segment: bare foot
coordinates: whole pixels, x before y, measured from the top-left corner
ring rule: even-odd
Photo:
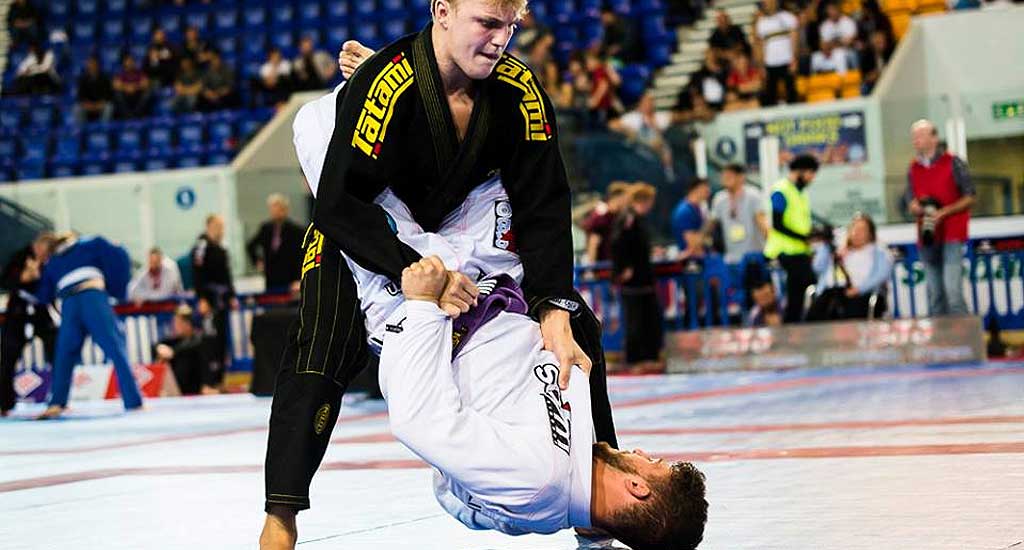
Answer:
[[[201,389],[201,395],[216,395],[222,393],[219,389],[213,386],[203,385]]]
[[[297,532],[294,511],[277,511],[273,512],[267,514],[264,526],[259,542],[261,550],[294,550],[297,539]]]
[[[64,407],[56,406],[49,406],[43,413],[36,417],[37,420],[47,420],[59,418],[64,413],[65,409]]]

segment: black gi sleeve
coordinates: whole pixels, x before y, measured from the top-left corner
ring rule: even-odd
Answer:
[[[533,310],[541,301],[573,312],[577,309],[573,290],[573,253],[571,231],[571,199],[568,179],[559,148],[554,108],[547,96],[538,85],[537,90],[543,103],[548,139],[539,139],[545,129],[529,128],[519,115],[520,126],[514,129],[521,138],[502,171],[502,178],[512,206],[513,225],[524,270],[523,288]]]
[[[401,118],[389,113],[389,125],[377,152],[371,154],[355,145],[356,137],[366,135],[368,125],[377,125],[383,117],[378,116],[381,110],[398,108],[397,102],[413,100],[416,93],[408,89],[400,96],[396,92],[387,97],[391,104],[381,105],[381,100],[372,95],[375,77],[391,69],[391,57],[383,52],[369,60],[354,75],[338,95],[334,130],[327,152],[319,183],[313,218],[315,227],[363,267],[394,280],[400,280],[402,270],[421,257],[416,251],[399,240],[390,226],[385,211],[371,202],[388,184],[388,164],[402,161],[394,146],[394,136],[402,132]],[[363,105],[372,105],[373,111]]]

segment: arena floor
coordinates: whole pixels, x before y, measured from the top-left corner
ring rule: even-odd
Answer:
[[[614,378],[611,384],[622,444],[697,462],[708,478],[710,513],[703,549],[1024,549],[1024,363],[1000,363],[967,367],[858,369]],[[148,411],[125,416],[115,402],[78,404],[66,420],[44,423],[22,421],[37,409],[19,408],[15,419],[0,420],[0,545],[6,549],[75,549],[254,548],[262,520],[262,466],[270,401],[243,395],[152,400]],[[453,550],[577,548],[571,531],[552,536],[513,537],[467,530],[443,513],[431,496],[429,470],[389,437],[382,405],[351,396],[312,492],[313,509],[300,515],[300,548]]]

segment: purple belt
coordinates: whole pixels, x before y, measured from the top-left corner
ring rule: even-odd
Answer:
[[[478,282],[479,293],[476,306],[472,307],[468,312],[461,315],[453,322],[453,359],[457,356],[460,350],[464,348],[471,337],[478,329],[504,311],[512,313],[524,314],[528,313],[528,305],[520,287],[513,278],[506,274],[499,274],[492,277],[488,277]]]

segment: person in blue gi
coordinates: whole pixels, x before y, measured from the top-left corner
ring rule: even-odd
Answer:
[[[49,405],[38,419],[52,419],[61,416],[66,409],[74,366],[81,359],[81,350],[85,337],[89,334],[109,360],[113,362],[124,405],[128,411],[142,408],[142,398],[133,375],[127,353],[124,332],[111,306],[111,298],[125,301],[127,284],[130,278],[130,258],[125,250],[98,236],[82,237],[69,232],[51,242],[49,258],[43,269],[36,296],[41,304],[47,304],[59,298],[61,302],[62,321],[58,331]]]

